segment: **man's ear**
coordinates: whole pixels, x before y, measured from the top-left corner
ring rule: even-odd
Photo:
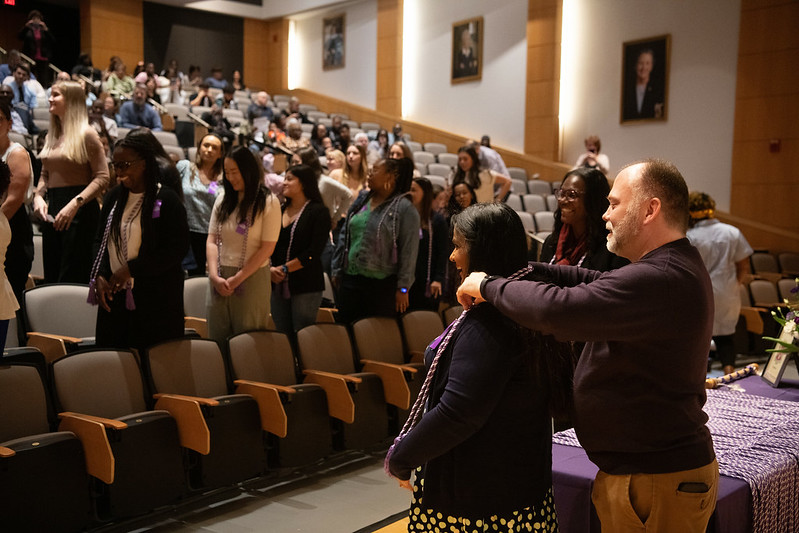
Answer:
[[[654,197],[649,199],[646,203],[646,208],[644,214],[644,219],[643,224],[647,224],[659,217],[662,206],[661,201],[658,197]]]

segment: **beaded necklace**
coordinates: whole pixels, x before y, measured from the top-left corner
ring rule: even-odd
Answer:
[[[310,199],[305,202],[292,223],[290,231],[290,236],[285,259],[284,265],[290,261],[290,253],[297,225],[305,209],[310,202]],[[280,284],[282,297],[286,299],[290,298],[290,292],[288,282],[289,274],[286,268],[284,280]]]
[[[444,333],[431,343],[429,349],[436,349],[425,379],[416,400],[402,429],[389,449],[384,462],[385,472],[390,475],[389,465],[391,456],[396,446],[413,428],[421,419],[428,399],[432,382],[441,356],[446,349],[454,333],[470,309],[464,309],[460,316],[453,321]],[[530,266],[525,266],[507,278],[509,280],[519,280],[534,269]],[[439,342],[437,348],[435,342]]]

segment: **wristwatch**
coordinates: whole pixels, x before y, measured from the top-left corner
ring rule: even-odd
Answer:
[[[284,275],[287,275],[289,273],[288,268],[285,264],[281,266],[282,272],[283,270]]]
[[[80,195],[78,195],[74,198],[79,207],[83,205],[84,203],[84,198]]]
[[[401,293],[406,294],[408,293],[408,288],[404,287],[401,287],[398,289]]]

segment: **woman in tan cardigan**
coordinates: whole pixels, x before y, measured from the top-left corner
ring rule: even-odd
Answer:
[[[84,93],[79,83],[64,81],[53,85],[50,98],[50,128],[41,154],[42,170],[34,199],[34,211],[44,223],[42,227],[43,243],[43,264],[46,283],[88,283],[93,258],[92,249],[100,213],[97,199],[109,183],[109,173],[103,146],[96,131],[89,125]]]

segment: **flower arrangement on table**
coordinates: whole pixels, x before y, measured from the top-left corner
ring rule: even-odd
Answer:
[[[788,298],[783,299],[788,312],[781,307],[771,313],[775,321],[782,326],[784,334],[791,333],[795,339],[799,330],[799,276],[795,280],[795,286],[790,289]],[[772,341],[777,343],[777,347],[767,350],[768,352],[799,353],[799,347],[795,343],[771,337],[762,337],[766,340]]]

